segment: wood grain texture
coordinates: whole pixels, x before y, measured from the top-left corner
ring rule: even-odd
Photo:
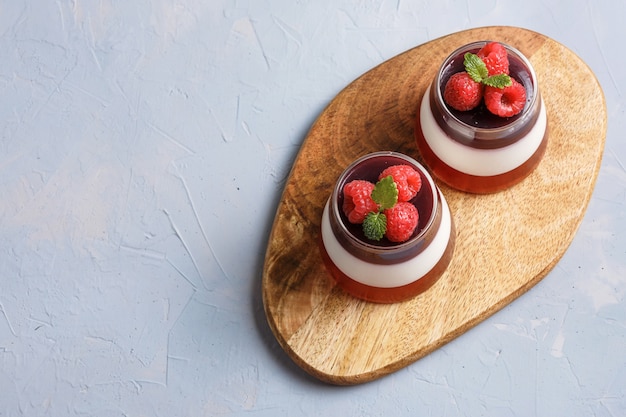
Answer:
[[[314,123],[295,161],[278,208],[267,248],[262,285],[265,312],[270,326],[281,346],[300,367],[321,380],[335,384],[355,384],[373,380],[408,365],[470,329],[521,295],[542,279],[562,257],[577,231],[592,193],[603,153],[607,119],[603,93],[593,73],[579,58],[564,46],[538,33],[514,27],[486,27],[451,34],[410,50],[376,67],[353,82],[337,95]],[[490,195],[473,195],[459,192],[439,184],[449,203],[457,228],[456,253],[444,276],[428,291],[409,301],[389,305],[373,304],[352,298],[337,288],[323,266],[317,246],[322,209],[338,176],[348,164],[361,155],[378,150],[400,151],[420,160],[413,135],[416,114],[422,96],[442,60],[457,47],[476,40],[496,40],[511,44],[527,56],[535,68],[548,113],[549,141],[545,156],[537,169],[523,182],[505,191]]]

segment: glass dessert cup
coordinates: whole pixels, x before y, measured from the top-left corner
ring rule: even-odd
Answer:
[[[433,81],[424,94],[416,122],[415,136],[420,153],[433,175],[451,187],[466,192],[482,194],[498,192],[519,183],[535,169],[544,155],[547,144],[548,134],[546,110],[539,89],[535,72],[531,64],[523,54],[511,46],[502,43],[509,55],[510,76],[522,84],[526,91],[526,103],[521,113],[506,119],[492,114],[485,108],[484,103],[474,110],[459,112],[447,106],[442,96],[447,80],[456,72],[463,71],[464,54],[468,52],[475,53],[488,42],[482,41],[468,44],[454,51],[442,64]]]
[[[339,287],[354,297],[375,303],[392,303],[408,300],[429,289],[442,275],[452,258],[456,236],[452,217],[447,202],[424,167],[408,156],[393,152],[377,152],[363,156],[351,164],[340,176],[324,208],[321,223],[320,249],[324,263]],[[411,238],[403,243],[393,243],[384,238],[379,241],[370,240],[365,237],[360,224],[350,224],[342,210],[344,185],[353,180],[360,179],[376,182],[378,176],[386,167],[401,164],[411,165],[421,175],[422,188],[411,202],[418,208],[419,222]]]

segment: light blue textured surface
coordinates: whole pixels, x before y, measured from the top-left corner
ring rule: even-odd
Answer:
[[[626,143],[624,50],[626,1],[380,1],[72,0],[40,1],[0,0],[0,288],[0,416],[410,416],[597,416],[626,416]],[[565,256],[541,283],[505,309],[454,341],[412,365],[383,379],[355,387],[334,387],[317,382],[295,366],[278,345],[266,324],[260,293],[261,270],[271,222],[288,173],[305,134],[326,104],[354,78],[399,53],[448,33],[485,25],[516,25],[540,32],[568,46],[593,69],[604,89],[609,119],[605,153],[597,185],[582,225]]]

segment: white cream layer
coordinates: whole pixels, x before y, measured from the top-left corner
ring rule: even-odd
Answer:
[[[422,101],[420,111],[420,121],[423,135],[428,145],[436,156],[446,164],[451,167],[466,174],[480,176],[492,176],[502,174],[512,170],[523,164],[536,152],[542,141],[546,130],[547,120],[545,106],[542,99],[540,114],[534,127],[520,140],[506,147],[495,149],[477,149],[466,146],[450,138],[442,129],[434,119],[430,103],[430,87],[427,88]]]
[[[441,193],[442,217],[439,229],[428,247],[414,258],[400,263],[387,265],[375,264],[364,261],[356,257],[343,248],[334,235],[330,226],[329,213],[329,203],[327,202],[323,212],[321,227],[322,240],[329,257],[338,269],[357,282],[374,287],[387,288],[398,287],[412,283],[423,277],[434,267],[444,254],[449,241],[452,227],[450,210],[444,197]]]

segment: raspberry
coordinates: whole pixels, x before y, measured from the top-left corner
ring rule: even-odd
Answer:
[[[477,54],[483,61],[487,68],[489,76],[500,74],[509,74],[509,65],[508,54],[504,46],[497,42],[489,42],[479,50]]]
[[[393,208],[384,210],[384,213],[387,219],[387,226],[385,235],[389,241],[398,243],[406,241],[411,237],[417,226],[419,218],[419,215],[416,207],[412,204],[408,202],[398,202]]]
[[[422,182],[420,174],[409,165],[396,165],[385,168],[379,176],[379,180],[387,176],[391,175],[397,187],[398,193],[398,202],[408,201],[415,197],[421,188]]]
[[[344,198],[342,208],[344,213],[348,218],[351,223],[358,224],[363,223],[365,216],[371,211],[378,212],[378,205],[371,199],[371,193],[375,186],[373,183],[363,180],[354,180],[345,185],[343,190]]]
[[[483,96],[483,85],[473,80],[467,72],[460,72],[451,76],[447,82],[444,91],[444,101],[451,107],[459,111],[466,111],[471,110],[479,105]]]
[[[511,77],[512,85],[509,86],[502,89],[488,86],[485,89],[485,105],[490,112],[501,117],[511,117],[521,112],[525,105],[526,99],[526,92],[524,86]]]

